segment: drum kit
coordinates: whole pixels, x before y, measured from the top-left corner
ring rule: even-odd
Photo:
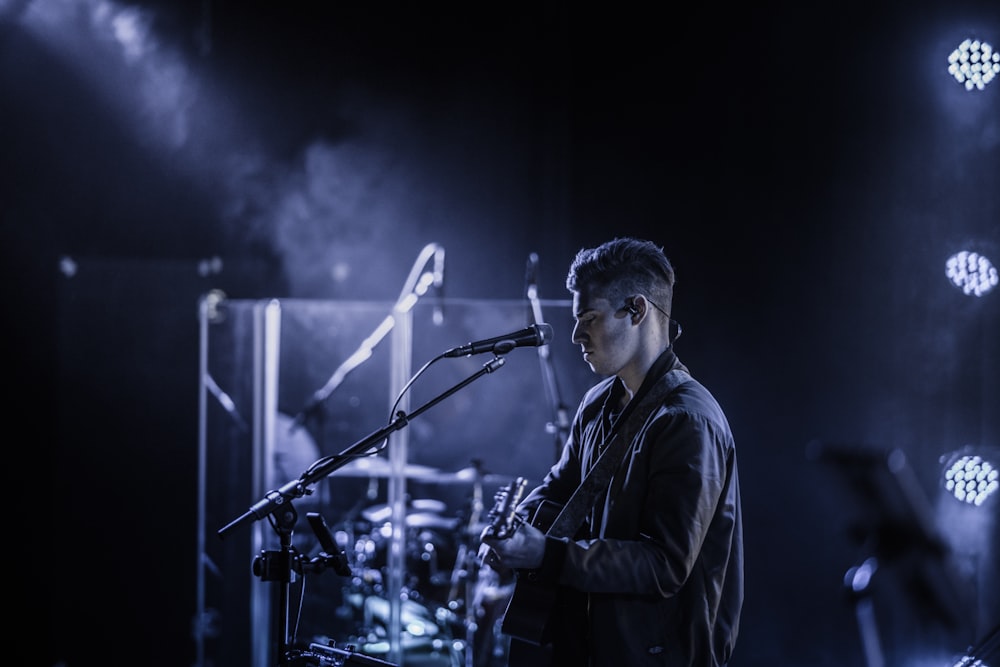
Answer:
[[[404,560],[405,564],[401,594],[399,647],[405,664],[450,667],[488,667],[502,662],[507,649],[498,632],[500,618],[513,589],[513,578],[478,562],[479,537],[484,527],[482,498],[485,488],[506,484],[514,478],[486,473],[478,463],[456,472],[443,472],[427,466],[407,465],[403,472],[407,479],[432,485],[458,485],[472,496],[466,508],[449,515],[447,502],[431,497],[405,499]],[[388,556],[393,536],[391,505],[375,503],[332,527],[333,538],[346,556],[352,574],[343,581],[341,605],[336,616],[347,623],[349,632],[335,641],[353,645],[359,653],[389,661],[391,647],[389,634],[391,609],[388,594]],[[377,456],[357,460],[337,470],[331,475],[372,479],[387,478],[392,474],[388,463]]]

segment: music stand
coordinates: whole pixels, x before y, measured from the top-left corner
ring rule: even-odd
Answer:
[[[807,447],[807,456],[812,460],[831,467],[848,488],[859,505],[858,517],[850,532],[862,549],[860,560],[846,571],[844,581],[856,616],[868,667],[884,667],[885,662],[875,620],[871,586],[877,572],[891,568],[900,574],[907,591],[923,610],[950,628],[954,628],[962,620],[961,602],[955,598],[958,589],[947,563],[949,549],[934,525],[930,503],[901,449],[882,450],[864,446],[811,442]]]
[[[1000,625],[997,625],[981,640],[974,645],[955,663],[954,667],[985,667],[988,665],[1000,664],[993,660],[1000,660]]]

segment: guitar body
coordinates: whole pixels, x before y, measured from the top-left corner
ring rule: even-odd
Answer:
[[[508,667],[553,667],[553,653],[551,645],[541,646],[519,640],[511,637],[507,663]]]
[[[557,588],[531,581],[524,572],[518,572],[513,593],[508,603],[501,626],[501,631],[512,638],[535,645],[547,644],[552,640],[550,624],[550,619],[558,599]]]
[[[529,570],[515,570],[516,582],[499,630],[510,638],[509,666],[514,667],[549,667],[587,664],[582,631],[586,626],[586,596],[578,591],[537,581]],[[524,491],[524,482],[520,478],[508,488],[497,493],[496,506],[490,513],[492,520],[491,528],[496,535],[510,537],[520,524],[515,515],[516,506]],[[532,526],[546,533],[563,507],[545,500],[536,510],[530,520]]]
[[[586,596],[580,592],[562,587],[555,587],[552,593],[539,597],[539,587],[530,587],[531,593],[517,598],[518,609],[511,609],[514,604],[513,597],[508,607],[502,627],[511,625],[510,643],[508,667],[575,667],[588,664],[586,640]],[[529,609],[529,599],[550,605],[541,609]],[[529,626],[526,621],[534,621],[536,625]]]
[[[539,582],[533,579],[533,572],[522,570],[516,572],[516,583],[501,624],[501,631],[513,638],[539,647],[549,643],[553,640],[550,624],[552,613],[559,602],[561,589],[546,582]],[[545,500],[536,510],[530,521],[531,525],[546,533],[561,509],[560,505]]]

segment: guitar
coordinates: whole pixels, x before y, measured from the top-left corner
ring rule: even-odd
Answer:
[[[562,593],[563,589],[536,580],[531,570],[515,570],[516,582],[501,624],[501,632],[513,638],[535,646],[542,646],[551,642],[550,621],[553,611],[567,601]],[[495,505],[488,515],[490,531],[501,539],[508,539],[527,520],[515,511],[523,496],[526,480],[518,478],[507,487],[497,492]],[[546,533],[562,507],[550,501],[543,501],[527,522]]]

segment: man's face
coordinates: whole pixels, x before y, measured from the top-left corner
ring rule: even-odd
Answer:
[[[613,304],[604,297],[592,293],[587,287],[573,294],[573,309],[575,320],[572,336],[572,342],[581,346],[584,360],[595,373],[604,376],[616,375],[632,358],[635,352],[636,339],[629,315],[623,304]]]

